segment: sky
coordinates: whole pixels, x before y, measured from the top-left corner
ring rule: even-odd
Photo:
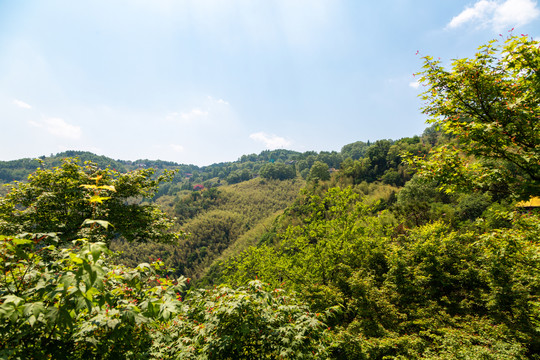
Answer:
[[[414,74],[422,70],[422,56],[431,55],[450,65],[452,59],[473,56],[479,46],[502,36],[526,34],[534,38],[540,37],[540,5],[534,0],[393,0],[371,1],[346,0],[41,0],[0,0],[0,161],[54,154],[67,150],[83,150],[121,160],[157,159],[201,166],[237,160],[241,155],[282,148],[299,151],[339,151],[344,145],[357,141],[402,138],[421,134],[426,126],[419,94],[423,91]]]

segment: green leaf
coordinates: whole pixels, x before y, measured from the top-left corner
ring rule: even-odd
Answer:
[[[100,294],[100,291],[94,287],[91,287],[89,290],[84,293],[84,297],[90,301],[93,301],[94,296]]]
[[[10,241],[14,244],[16,245],[29,244],[33,243],[33,241],[28,239],[23,239],[10,237],[2,235],[0,235],[0,240],[5,240]]]
[[[69,256],[71,261],[76,264],[82,264],[83,262],[83,261],[78,255],[74,253],[70,253]]]
[[[116,190],[114,186],[112,185],[103,185],[96,187],[99,189],[103,189],[111,191],[116,192]]]
[[[97,224],[105,228],[106,229],[110,226],[114,227],[110,222],[103,220],[99,220],[87,219],[83,222],[82,226],[88,225]]]
[[[104,203],[102,202],[109,199],[112,197],[102,197],[98,195],[93,195],[88,201],[91,203]]]

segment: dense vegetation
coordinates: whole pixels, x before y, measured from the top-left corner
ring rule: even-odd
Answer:
[[[162,259],[168,267],[175,269],[175,274],[187,276],[193,279],[198,279],[204,274],[213,260],[232,251],[237,252],[252,244],[266,231],[265,226],[270,226],[273,219],[295,199],[303,181],[297,179],[282,181],[257,178],[230,186],[193,191],[186,195],[164,200],[175,205],[168,210],[176,216],[180,226],[189,235],[174,244],[152,243],[126,244],[125,241],[113,243],[112,249],[124,251],[120,258],[123,263],[135,266],[140,262],[148,261],[149,257]]]
[[[179,236],[167,231],[173,225],[155,205],[140,202],[145,198],[151,198],[158,189],[159,184],[173,175],[168,172],[152,180],[153,170],[138,170],[125,174],[109,169],[100,169],[94,164],[86,162],[82,167],[77,161],[68,158],[63,161],[62,166],[49,170],[39,168],[28,177],[28,183],[18,182],[11,186],[11,191],[0,200],[0,233],[7,234],[30,233],[38,234],[55,232],[61,243],[85,236],[107,242],[120,236],[128,241],[172,241]],[[96,216],[101,221],[107,221],[114,226],[96,226]],[[90,233],[80,226],[84,223],[93,225]]]
[[[13,183],[0,202],[0,336],[0,357],[18,359],[355,359],[540,359],[540,213],[517,202],[539,196],[540,82],[540,43],[525,38],[510,37],[502,46],[490,42],[472,59],[456,60],[449,71],[428,56],[420,78],[426,87],[424,111],[433,123],[420,137],[346,144],[340,152],[301,153],[279,150],[244,156],[237,161],[201,168],[161,162],[121,162],[85,153],[66,154],[98,162],[80,165],[80,160],[44,158],[36,171],[28,160],[9,163],[7,182],[32,171],[26,182]]]

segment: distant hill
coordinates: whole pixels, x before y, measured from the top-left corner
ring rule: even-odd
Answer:
[[[425,130],[423,135],[395,140],[380,140],[373,142],[358,141],[343,146],[340,152],[332,151],[312,151],[300,152],[282,149],[274,150],[265,150],[258,154],[243,155],[236,161],[218,163],[201,167],[190,164],[179,164],[175,162],[158,160],[140,159],[135,161],[117,160],[85,151],[66,151],[50,156],[42,156],[35,159],[27,158],[9,161],[0,161],[0,183],[8,183],[14,181],[23,181],[39,167],[49,168],[59,166],[65,157],[78,157],[81,162],[90,161],[103,168],[108,167],[124,172],[135,170],[141,168],[154,168],[157,174],[166,169],[178,171],[172,182],[163,186],[157,196],[173,195],[183,190],[190,191],[197,185],[202,185],[208,188],[224,182],[228,184],[243,182],[261,175],[270,178],[291,178],[298,176],[304,179],[309,178],[313,166],[316,162],[325,164],[330,172],[341,169],[353,177],[355,182],[380,180],[393,185],[403,185],[410,177],[401,164],[401,156],[402,152],[426,153],[429,148],[436,144],[441,134],[431,126]]]

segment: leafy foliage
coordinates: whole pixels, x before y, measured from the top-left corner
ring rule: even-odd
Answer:
[[[309,173],[308,179],[311,181],[325,181],[330,180],[330,177],[329,168],[327,164],[320,161],[315,161],[315,163],[313,164]]]
[[[251,281],[247,286],[234,289],[223,286],[209,290],[199,290],[189,294],[185,302],[187,311],[162,327],[157,335],[151,352],[153,357],[163,359],[317,359],[324,357],[329,340],[323,321],[327,314],[312,313],[306,305],[299,304],[294,298],[287,296],[283,290],[271,288],[259,281]]]
[[[538,322],[540,318],[538,262],[540,219],[536,216],[490,210],[500,216],[512,219],[510,227],[496,228],[488,213],[474,224],[461,231],[454,230],[451,222],[428,223],[396,236],[391,228],[384,228],[380,215],[376,215],[349,189],[331,188],[322,196],[312,194],[292,215],[299,219],[278,235],[276,245],[261,245],[223,263],[222,281],[243,285],[253,277],[297,291],[316,312],[337,306],[343,310],[327,325],[336,326],[334,344],[331,348],[332,357],[341,358],[448,358],[469,355],[476,359],[491,353],[494,357],[511,359],[531,356],[540,352]],[[462,348],[457,346],[462,337],[467,339]]]
[[[539,183],[540,179],[540,105],[540,55],[539,42],[525,37],[510,36],[501,47],[496,39],[481,47],[473,59],[458,59],[453,62],[451,71],[444,70],[440,61],[427,56],[420,81],[428,88],[422,97],[426,102],[423,112],[430,116],[430,121],[440,124],[443,130],[456,138],[456,149],[440,149],[436,156],[427,162],[419,161],[422,173],[437,173],[441,180],[441,186],[453,191],[456,186],[471,184],[480,189],[501,191],[501,184],[511,188],[510,192],[523,198],[540,193]],[[475,159],[466,159],[471,155]]]
[[[170,319],[181,308],[177,293],[183,291],[185,279],[173,281],[160,276],[162,263],[142,264],[133,269],[111,264],[108,259],[111,254],[104,243],[77,242],[74,248],[59,249],[52,245],[42,246],[43,238],[32,240],[5,237],[0,240],[1,259],[0,304],[0,355],[9,358],[44,358],[52,354],[57,359],[87,358],[114,359],[132,357],[140,357],[151,343],[148,331],[153,321]]]
[[[291,179],[296,177],[296,171],[294,166],[288,166],[282,163],[270,163],[265,165],[261,168],[260,173],[261,177],[268,179],[275,179],[282,180]]]
[[[114,224],[114,227],[103,228],[101,234],[106,242],[120,236],[129,241],[171,241],[178,238],[178,235],[168,231],[172,223],[155,205],[141,203],[142,199],[152,197],[160,183],[169,179],[169,173],[152,180],[153,171],[149,169],[122,174],[110,169],[100,169],[90,162],[82,166],[74,159],[65,159],[61,167],[50,169],[39,169],[29,177],[26,183],[18,182],[13,185],[10,192],[0,200],[0,233],[14,235],[22,233],[44,233],[57,232],[62,243],[86,235],[81,232],[81,226],[86,219],[98,219]]]

